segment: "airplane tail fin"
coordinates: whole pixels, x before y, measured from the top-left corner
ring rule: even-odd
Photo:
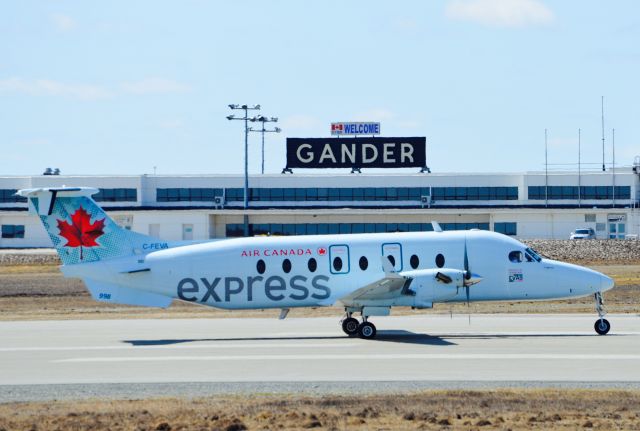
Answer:
[[[140,254],[144,244],[158,242],[156,238],[151,237],[127,230],[117,225],[90,196],[98,192],[96,188],[76,187],[64,187],[60,188],[43,188],[18,190],[18,195],[28,198],[30,210],[38,214],[58,253],[62,262],[66,265],[97,261]]]

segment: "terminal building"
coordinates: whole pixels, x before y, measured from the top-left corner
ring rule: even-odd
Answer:
[[[443,229],[482,229],[496,231],[522,239],[567,239],[575,228],[592,228],[598,238],[624,239],[637,238],[640,231],[640,162],[632,167],[618,168],[614,171],[554,172],[451,174],[438,173],[284,174],[254,175],[249,176],[248,203],[244,207],[244,175],[185,175],[75,176],[49,175],[0,177],[0,248],[51,247],[50,240],[36,216],[27,213],[27,200],[14,194],[18,189],[57,186],[85,186],[100,189],[94,197],[118,223],[129,229],[168,240],[202,240],[244,236],[246,219],[248,235],[295,235],[411,231],[432,231],[431,221],[437,221]]]

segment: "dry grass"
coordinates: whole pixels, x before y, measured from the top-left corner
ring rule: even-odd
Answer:
[[[424,430],[459,429],[524,429],[569,430],[592,428],[606,430],[640,430],[640,391],[596,390],[523,390],[472,391],[431,391],[400,395],[325,396],[273,395],[231,396],[194,399],[166,399],[107,401],[100,400],[41,403],[12,403],[0,405],[0,430],[228,430],[252,430],[275,429],[300,430],[310,429],[333,430],[387,430],[410,429]]]
[[[200,318],[255,317],[277,318],[280,310],[263,310],[227,311],[177,301],[167,310],[104,304],[94,301],[87,292],[82,281],[64,278],[57,267],[52,265],[36,266],[0,266],[0,320],[96,319],[121,318]],[[425,313],[454,313],[458,314],[477,313],[594,313],[593,298],[587,297],[562,301],[536,302],[512,302],[472,303],[469,308],[464,304],[437,304],[433,310],[419,311],[399,307],[393,309],[393,315],[407,315]],[[615,279],[617,287],[604,295],[608,311],[612,313],[640,313],[640,265],[604,265],[600,264],[591,267],[608,275]],[[313,309],[292,309],[290,317],[313,317],[338,316],[342,314],[342,309],[335,307]]]

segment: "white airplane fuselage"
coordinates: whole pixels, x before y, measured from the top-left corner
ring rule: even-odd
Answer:
[[[435,302],[543,300],[567,298],[593,294],[599,318],[593,327],[601,336],[609,332],[611,324],[606,320],[601,292],[613,288],[613,279],[590,269],[542,258],[517,240],[498,233],[477,230],[444,232],[433,222],[435,232],[393,233],[239,238],[187,245],[169,243],[156,238],[122,228],[90,197],[99,190],[85,187],[20,189],[17,194],[28,199],[30,211],[39,217],[63,264],[61,269],[65,276],[83,279],[94,300],[108,303],[167,308],[174,299],[225,309],[253,309],[280,308],[282,319],[292,307],[344,306],[345,316],[340,325],[346,334],[372,340],[377,331],[369,316],[386,316],[395,305],[430,309]],[[361,321],[352,316],[360,313]]]
[[[487,231],[457,231],[453,232],[397,233],[278,237],[256,237],[224,240],[165,249],[164,242],[148,246],[160,250],[132,258],[65,266],[63,270],[67,275],[98,280],[167,296],[189,302],[227,309],[314,307],[334,305],[350,293],[385,277],[382,258],[388,259],[396,274],[411,280],[408,294],[358,300],[357,306],[412,306],[418,308],[428,308],[439,302],[545,300],[591,295],[612,288],[614,281],[601,273],[576,265],[540,258],[523,244],[507,236]],[[463,285],[465,248],[469,270],[480,280],[468,288]],[[435,277],[437,273],[448,274],[454,280],[444,284]]]

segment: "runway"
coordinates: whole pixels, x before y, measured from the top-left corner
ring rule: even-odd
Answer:
[[[125,384],[157,385],[216,382],[227,387],[232,384],[288,385],[309,382],[375,386],[375,382],[386,382],[396,389],[428,387],[430,382],[458,387],[482,384],[508,386],[516,382],[538,386],[545,382],[569,385],[593,384],[640,387],[640,317],[635,315],[609,315],[613,330],[606,336],[597,336],[593,330],[595,315],[502,315],[472,315],[470,325],[467,316],[429,315],[375,318],[379,338],[369,341],[346,337],[338,327],[338,318],[266,319],[189,319],[0,322],[0,384],[15,391],[35,385],[83,385],[94,389],[102,385]]]

